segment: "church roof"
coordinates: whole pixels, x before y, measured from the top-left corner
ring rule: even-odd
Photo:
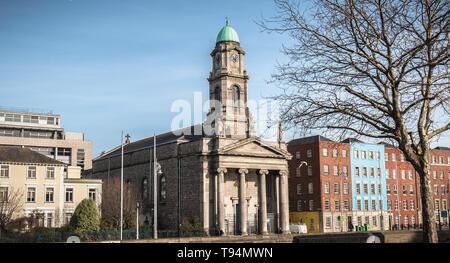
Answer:
[[[177,141],[178,140],[187,140],[189,141],[204,137],[203,126],[202,128],[202,124],[196,125],[158,135],[156,135],[156,146],[163,144]],[[124,144],[124,154],[127,153],[149,148],[154,146],[154,136],[146,138],[130,143]],[[93,159],[94,161],[115,156],[121,154],[121,145],[120,145],[104,153]]]
[[[220,31],[216,39],[216,43],[226,41],[232,41],[240,43],[239,42],[239,38],[237,32],[230,26],[229,25],[228,17],[227,16],[226,24]]]

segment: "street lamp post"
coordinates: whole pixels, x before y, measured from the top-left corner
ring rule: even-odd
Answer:
[[[136,204],[136,239],[139,239],[139,205],[140,205],[138,201]]]

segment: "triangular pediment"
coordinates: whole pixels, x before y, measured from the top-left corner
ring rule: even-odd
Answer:
[[[252,137],[254,138],[249,138],[240,140],[236,142],[225,146],[221,148],[216,151],[220,154],[232,155],[251,156],[258,156],[277,157],[289,159],[291,158],[291,155],[286,151],[263,142],[262,140],[256,137]]]

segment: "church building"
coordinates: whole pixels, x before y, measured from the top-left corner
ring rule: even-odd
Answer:
[[[240,45],[238,35],[228,22],[220,31],[215,46],[211,53],[212,69],[208,78],[209,86],[210,108],[204,123],[132,142],[127,140],[123,147],[124,183],[133,185],[139,193],[140,207],[140,221],[153,221],[154,195],[157,199],[157,220],[158,230],[178,230],[184,221],[194,216],[198,218],[205,233],[209,235],[237,235],[277,233],[289,233],[288,174],[288,162],[291,158],[286,145],[282,140],[281,131],[277,142],[265,141],[257,137],[254,130],[252,116],[247,106],[249,77],[244,67],[245,52]],[[93,159],[92,177],[102,179],[105,183],[112,178],[121,178],[121,145]],[[155,156],[160,169],[155,175],[154,168]],[[156,153],[153,151],[156,140]]]

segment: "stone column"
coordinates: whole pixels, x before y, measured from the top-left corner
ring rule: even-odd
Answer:
[[[276,220],[275,225],[276,231],[274,232],[278,233],[280,228],[280,208],[279,187],[279,176],[275,176],[275,206]]]
[[[280,217],[281,233],[284,234],[288,234],[290,233],[289,226],[289,217],[288,196],[288,188],[287,175],[287,171],[283,170],[279,171],[280,177]]]
[[[245,176],[248,172],[248,170],[246,169],[239,169],[239,175],[240,173],[239,180],[239,203],[240,223],[241,235],[248,235],[247,228],[247,215],[248,209],[247,204],[246,183]]]
[[[227,171],[227,169],[225,168],[218,168],[217,171],[216,182],[217,180],[217,199],[218,197],[217,204],[217,213],[219,229],[220,233],[225,235],[224,221],[225,217],[224,204],[224,187],[225,189],[224,180],[224,175]]]
[[[260,196],[259,200],[260,206],[259,204],[260,210],[260,233],[264,235],[264,234],[268,234],[267,227],[267,208],[266,187],[266,175],[267,175],[269,171],[265,169],[261,169],[259,172],[260,176]]]

